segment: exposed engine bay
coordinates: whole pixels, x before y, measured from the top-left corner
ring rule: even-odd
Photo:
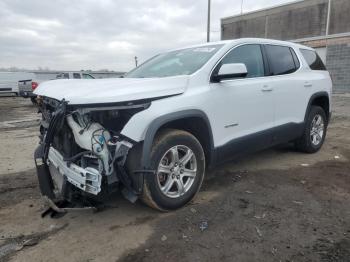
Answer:
[[[41,142],[35,154],[40,186],[42,194],[53,200],[62,199],[72,200],[84,195],[96,196],[100,194],[104,187],[112,191],[121,185],[129,191],[133,192],[132,183],[124,167],[129,150],[134,146],[134,142],[120,134],[121,130],[133,115],[149,107],[150,103],[133,103],[109,105],[75,106],[70,105],[65,101],[60,101],[40,97],[38,101],[42,118],[40,130],[41,136]]]

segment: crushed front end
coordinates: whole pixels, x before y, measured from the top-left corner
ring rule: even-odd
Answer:
[[[40,143],[34,154],[41,193],[52,202],[67,201],[74,203],[83,202],[89,199],[96,199],[109,195],[122,187],[130,200],[136,200],[138,191],[140,181],[133,181],[134,178],[129,175],[125,167],[126,160],[130,149],[136,146],[135,142],[120,134],[121,130],[133,115],[149,107],[149,103],[144,102],[138,103],[127,102],[129,103],[90,105],[70,105],[65,100],[59,101],[41,96],[38,100],[42,119],[40,129]]]

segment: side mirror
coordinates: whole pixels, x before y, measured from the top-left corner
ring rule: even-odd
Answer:
[[[241,63],[233,63],[229,64],[224,64],[220,67],[219,72],[215,75],[213,75],[212,80],[215,82],[220,82],[223,80],[227,79],[231,79],[241,77],[246,77],[248,73],[247,69],[245,64]]]

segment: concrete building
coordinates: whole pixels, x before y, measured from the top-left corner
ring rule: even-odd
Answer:
[[[222,40],[246,37],[255,37],[276,39],[297,42],[315,48],[331,73],[334,85],[334,90],[339,92],[350,91],[350,0],[304,0],[257,11],[241,15],[223,18],[221,20],[221,36]]]

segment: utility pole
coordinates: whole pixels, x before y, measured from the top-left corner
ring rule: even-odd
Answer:
[[[241,16],[243,13],[243,1],[245,0],[241,0]]]
[[[328,0],[328,8],[327,15],[326,30],[326,36],[327,38],[329,34],[329,30],[330,20],[331,12],[332,0]]]
[[[138,64],[138,57],[136,56],[134,57],[135,61],[135,65],[137,68]]]
[[[207,23],[207,42],[210,42],[210,20],[211,4],[211,0],[208,0],[208,8]]]

